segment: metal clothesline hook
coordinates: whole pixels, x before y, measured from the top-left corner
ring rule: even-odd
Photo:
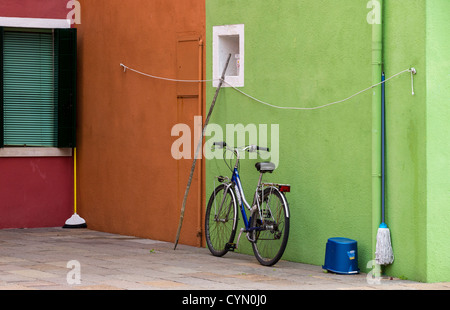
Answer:
[[[126,72],[127,67],[123,64],[121,62],[120,66],[123,67],[124,72]]]
[[[415,68],[413,67],[409,70],[411,74],[411,81],[412,95],[415,95],[414,88],[414,79],[413,75],[417,74],[417,72]]]

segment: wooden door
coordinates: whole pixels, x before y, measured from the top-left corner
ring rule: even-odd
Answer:
[[[203,83],[199,82],[194,83],[190,82],[177,82],[177,122],[181,124],[188,124],[191,134],[191,156],[187,159],[183,158],[178,161],[178,172],[177,201],[181,211],[182,204],[194,158],[194,154],[197,147],[198,140],[201,134],[203,120]],[[202,198],[203,190],[203,160],[198,158],[196,164],[186,204],[183,224],[180,236],[180,242],[201,246],[203,235],[203,202]],[[203,49],[201,37],[195,34],[182,34],[178,36],[177,45],[177,80],[203,80]]]

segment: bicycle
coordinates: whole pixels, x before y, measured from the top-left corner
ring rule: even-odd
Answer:
[[[239,243],[242,233],[246,233],[247,238],[251,243],[254,254],[261,265],[270,266],[278,262],[284,252],[288,242],[290,222],[290,215],[288,203],[284,193],[290,191],[290,184],[262,183],[264,173],[272,173],[275,169],[275,165],[271,162],[259,162],[254,165],[260,174],[251,207],[247,202],[244,193],[239,174],[239,151],[255,152],[262,151],[270,152],[268,148],[253,145],[232,148],[227,146],[225,142],[214,142],[212,148],[218,147],[234,153],[236,160],[234,167],[228,166],[232,172],[232,178],[217,176],[218,180],[221,184],[215,188],[209,200],[206,211],[205,221],[206,243],[211,253],[215,256],[221,257],[229,251],[233,251],[238,248]],[[234,241],[239,217],[238,212],[238,205],[245,225],[241,228],[236,244]],[[248,218],[246,210],[251,214]]]

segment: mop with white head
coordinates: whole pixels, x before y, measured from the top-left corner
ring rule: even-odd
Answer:
[[[377,239],[375,257],[376,263],[379,265],[385,265],[392,264],[394,260],[394,256],[391,243],[390,233],[389,229],[385,223],[381,223],[380,227],[378,228],[377,235]]]

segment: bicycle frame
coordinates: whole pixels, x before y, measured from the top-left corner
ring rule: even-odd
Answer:
[[[246,230],[250,229],[249,219],[248,219],[245,211],[245,207],[247,210],[251,211],[251,207],[247,201],[243,190],[238,170],[235,166],[232,177],[232,182],[234,182],[236,190],[235,192],[237,197],[238,202],[245,225]],[[257,197],[257,190],[256,190],[254,199],[253,204],[255,204],[255,202],[259,204]]]
[[[212,149],[216,146],[233,152],[237,158],[233,168],[226,163],[232,173],[231,178],[222,175],[216,177],[221,184],[215,188],[207,205],[205,226],[206,230],[206,242],[212,254],[216,256],[222,256],[229,251],[233,251],[238,248],[239,243],[242,233],[246,233],[247,238],[251,243],[255,256],[262,265],[270,266],[276,263],[282,256],[286,247],[289,234],[289,207],[283,192],[290,192],[290,184],[268,183],[262,183],[263,174],[274,171],[275,165],[270,162],[259,162],[254,165],[260,173],[259,180],[254,195],[252,205],[247,201],[239,174],[239,151],[257,152],[261,150],[269,152],[268,148],[255,145],[231,148],[226,146],[226,142],[214,142]],[[235,242],[239,214],[238,207],[239,206],[244,224]],[[216,193],[223,195],[222,199],[216,199]],[[250,212],[249,217],[246,211]]]
[[[234,167],[230,185],[234,184],[235,192],[238,204],[241,211],[242,217],[244,221],[245,227],[244,231],[249,232],[253,230],[264,230],[260,227],[250,227],[251,219],[251,214],[249,219],[244,209],[246,209],[251,213],[256,209],[260,212],[260,204],[259,195],[262,191],[261,186],[266,185],[271,186],[277,188],[281,186],[289,188],[291,186],[284,184],[266,183],[262,183],[263,172],[260,175],[253,199],[252,206],[247,202],[240,178],[238,168],[239,158],[240,160],[239,152],[236,148],[232,149],[225,146],[229,150],[233,152],[236,156],[236,161]],[[248,146],[243,149],[245,150],[253,146]]]

